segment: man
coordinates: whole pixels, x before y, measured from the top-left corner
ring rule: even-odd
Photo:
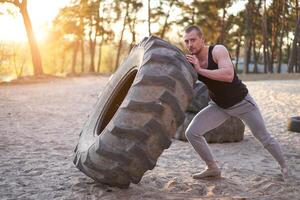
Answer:
[[[192,145],[196,151],[205,162],[207,166],[205,170],[199,173],[194,174],[192,178],[199,179],[209,177],[221,177],[221,170],[214,159],[210,149],[203,135],[207,132],[215,128],[220,125],[231,116],[238,117],[246,123],[255,137],[261,142],[264,147],[276,160],[280,165],[283,178],[288,177],[288,167],[284,158],[280,147],[278,143],[270,134],[266,129],[264,122],[259,109],[256,103],[248,92],[246,87],[237,76],[227,50],[223,45],[206,46],[204,35],[199,27],[193,25],[186,27],[184,39],[185,44],[191,55],[186,55],[187,60],[191,63],[198,74],[198,79],[206,84],[211,100],[208,106],[199,112],[193,119],[189,125],[185,133],[188,140]]]

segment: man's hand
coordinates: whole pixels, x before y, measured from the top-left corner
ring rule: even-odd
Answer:
[[[194,55],[188,55],[187,53],[186,57],[189,62],[193,65],[195,70],[198,72],[200,69],[201,71],[201,69],[198,58]]]

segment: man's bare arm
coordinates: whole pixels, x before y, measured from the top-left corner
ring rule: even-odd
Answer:
[[[187,57],[189,61],[193,63],[195,67],[195,70],[201,75],[214,80],[228,82],[232,82],[234,76],[234,72],[233,65],[230,58],[229,54],[226,48],[222,45],[216,45],[213,50],[212,54],[213,54],[214,61],[217,63],[219,68],[215,70],[208,70],[200,67],[198,59],[194,56],[193,55],[194,59],[191,58],[191,56]]]

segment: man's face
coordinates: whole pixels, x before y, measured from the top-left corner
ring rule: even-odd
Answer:
[[[189,52],[194,55],[198,54],[204,46],[204,38],[199,36],[195,30],[193,30],[190,32],[185,34],[184,39],[185,45]]]

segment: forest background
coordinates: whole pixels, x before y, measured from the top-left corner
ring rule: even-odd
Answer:
[[[239,73],[300,73],[300,30],[299,0],[250,0],[246,1],[236,0],[125,0],[66,0],[65,5],[58,10],[47,29],[47,34],[41,39],[37,39],[35,32],[39,28],[33,26],[30,9],[27,8],[31,0],[0,0],[0,18],[9,16],[13,18],[21,17],[26,36],[25,42],[18,40],[22,33],[10,32],[15,37],[10,40],[1,38],[1,33],[9,26],[15,26],[19,24],[6,24],[0,20],[0,75],[0,81],[6,81],[25,76],[40,76],[45,74],[58,76],[75,75],[90,73],[112,74],[119,67],[121,62],[129,53],[132,47],[139,42],[142,38],[154,35],[168,41],[184,50],[183,35],[185,26],[192,24],[199,25],[205,34],[207,44],[224,44],[229,50],[236,69]],[[40,10],[41,15],[48,10]]]

